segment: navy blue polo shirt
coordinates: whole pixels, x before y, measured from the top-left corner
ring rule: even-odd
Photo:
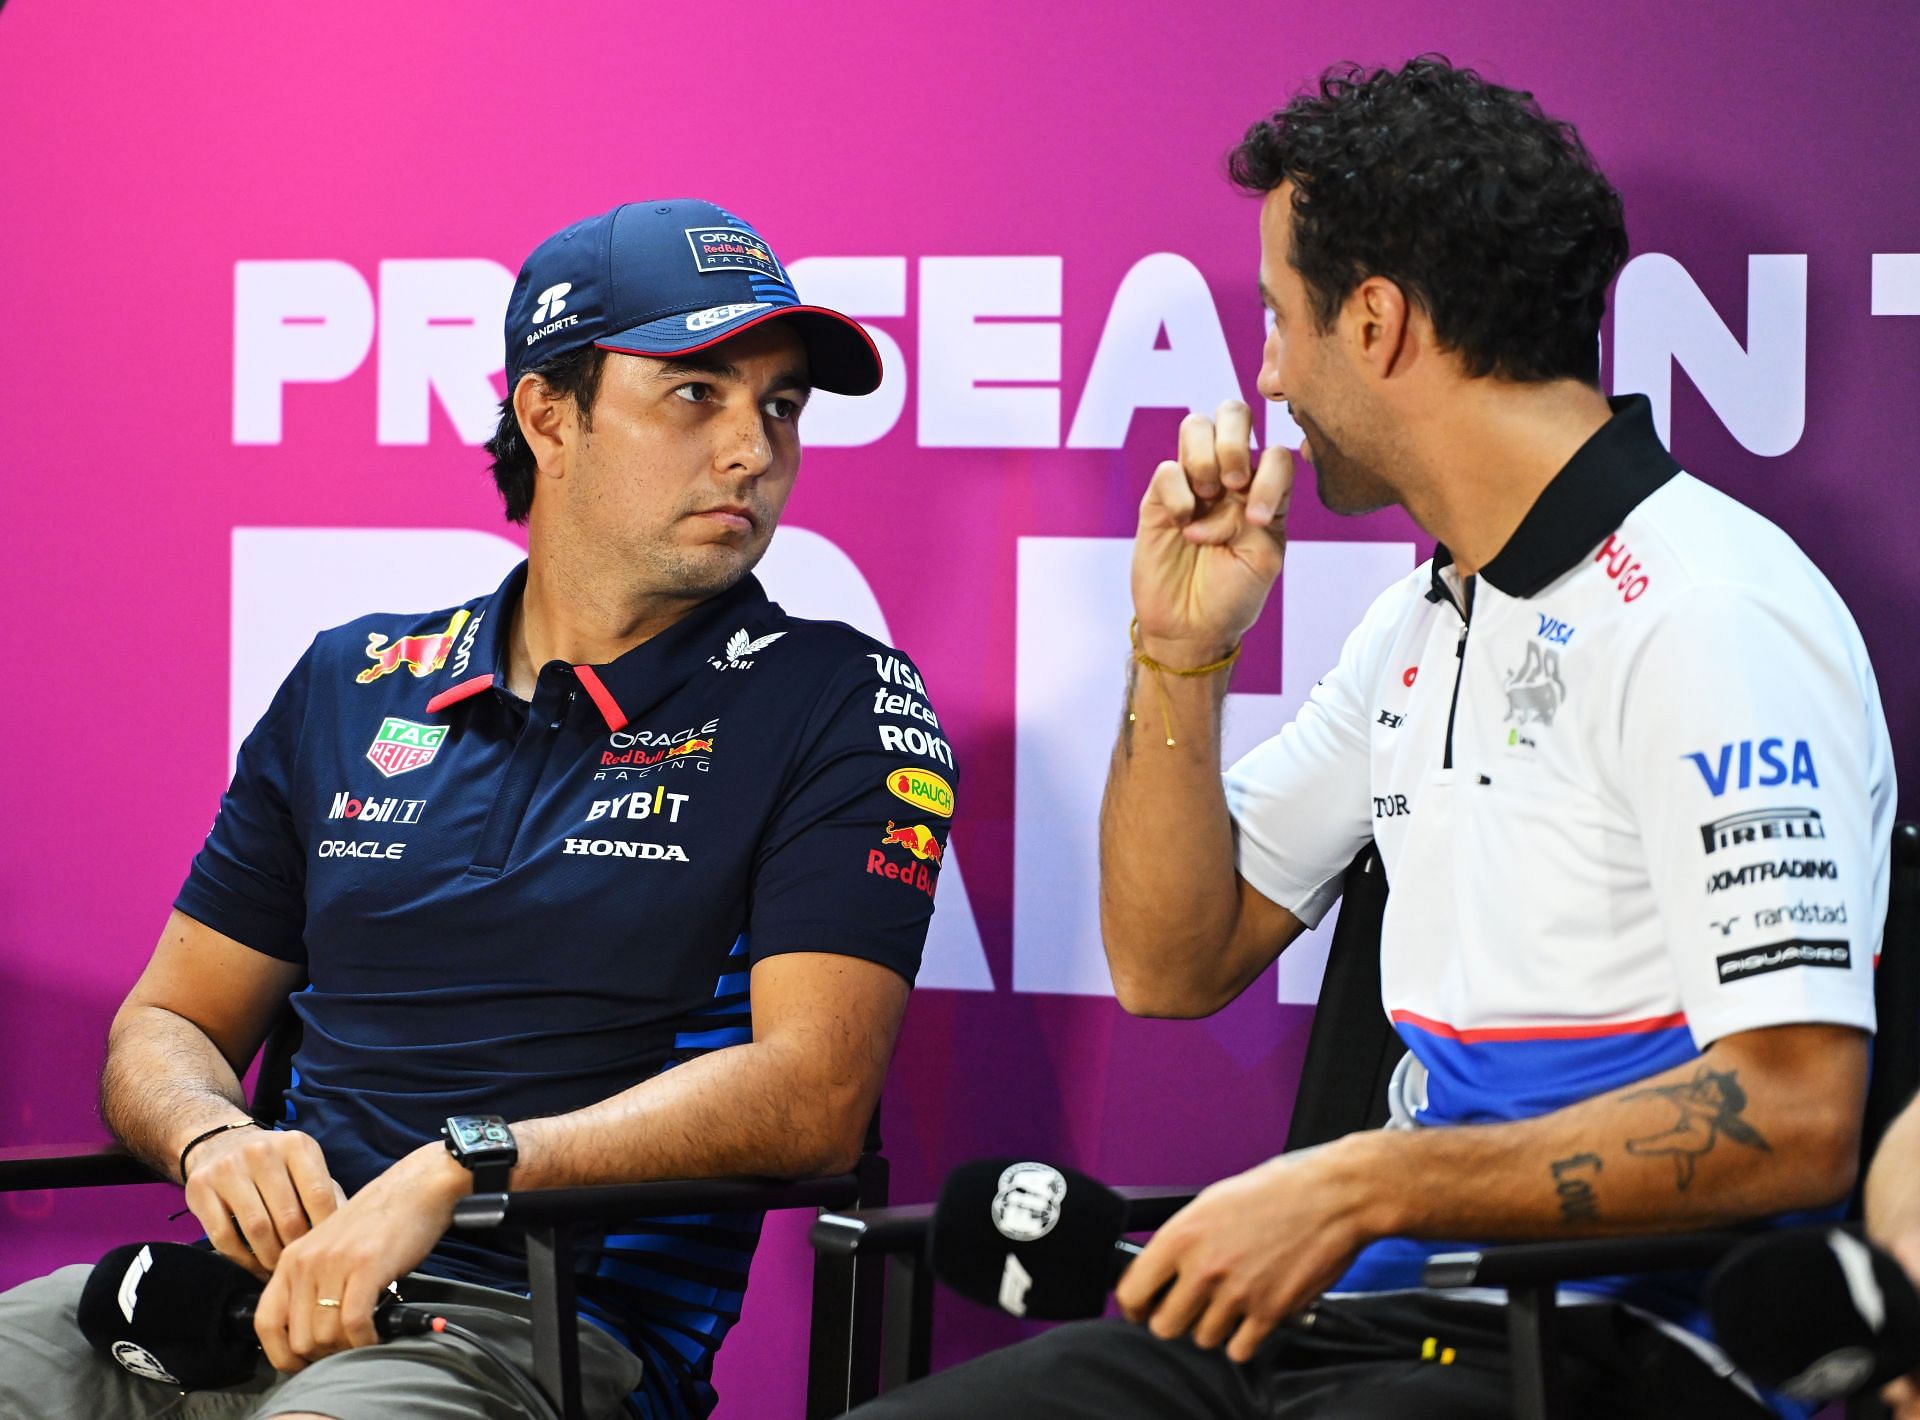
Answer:
[[[525,582],[524,564],[491,596],[421,617],[372,616],[318,636],[246,741],[214,827],[175,903],[182,912],[266,955],[303,965],[312,984],[292,1000],[304,1028],[286,1104],[288,1124],[314,1136],[350,1194],[464,1111],[527,1118],[584,1108],[699,1054],[751,1040],[750,967],[783,951],[833,952],[875,961],[913,981],[930,919],[954,800],[954,755],[911,662],[844,624],[789,618],[751,577],[606,666],[542,666],[530,704],[505,690],[505,634]],[[712,1406],[711,1357],[737,1314],[760,1218],[735,1215],[639,1221],[583,1253],[582,1310],[617,1332],[647,1363],[646,1393],[656,1415],[702,1415]],[[421,1270],[524,1291],[524,1263],[501,1246],[448,1237]]]

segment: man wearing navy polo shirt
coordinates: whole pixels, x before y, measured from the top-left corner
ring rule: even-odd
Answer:
[[[520,271],[505,322],[510,393],[491,449],[509,517],[528,524],[529,558],[497,591],[427,615],[372,617],[318,636],[242,749],[235,778],[150,963],[115,1020],[103,1082],[104,1115],[131,1150],[178,1179],[216,1248],[268,1280],[255,1325],[271,1366],[243,1391],[261,1416],[521,1415],[491,1363],[437,1337],[372,1346],[375,1298],[396,1277],[410,1296],[509,1311],[525,1265],[487,1240],[444,1238],[455,1200],[476,1187],[521,1189],[672,1177],[822,1174],[850,1167],[877,1099],[932,910],[953,802],[951,752],[908,660],[842,624],[790,619],[753,578],[799,466],[798,421],[811,387],[864,395],[880,383],[878,355],[857,323],[799,301],[772,251],[747,224],[706,202],[632,203],[559,232]],[[641,1221],[608,1237],[579,1280],[591,1406],[609,1414],[635,1385],[649,1415],[700,1416],[712,1408],[711,1359],[738,1311],[759,1218],[717,1215]],[[178,1392],[119,1372],[23,1309],[73,1304],[78,1268],[0,1298],[0,1392],[38,1414],[160,1414]],[[304,1028],[283,1122],[254,1128],[237,1077],[288,994]]]

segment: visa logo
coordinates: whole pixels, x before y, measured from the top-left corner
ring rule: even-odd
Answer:
[[[1719,747],[1716,758],[1711,761],[1706,753],[1695,752],[1684,755],[1699,771],[1711,795],[1718,798],[1730,788],[1744,790],[1753,787],[1769,787],[1787,784],[1819,787],[1811,749],[1805,740],[1797,740],[1792,743],[1789,762],[1782,757],[1787,742],[1777,737],[1757,741],[1745,740]]]
[[[1539,621],[1538,636],[1554,644],[1565,645],[1570,641],[1575,632],[1575,628],[1555,618],[1537,613]]]

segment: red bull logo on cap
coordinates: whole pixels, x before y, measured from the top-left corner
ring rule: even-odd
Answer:
[[[375,663],[355,676],[359,684],[369,684],[405,666],[415,678],[426,678],[443,668],[453,645],[469,616],[468,610],[463,609],[455,612],[447,628],[441,632],[402,636],[389,642],[387,637],[379,633],[369,633],[366,655]]]

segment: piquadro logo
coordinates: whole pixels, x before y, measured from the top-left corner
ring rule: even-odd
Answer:
[[[564,282],[548,287],[538,295],[538,304],[531,319],[531,324],[538,325],[559,314],[567,307],[564,298],[572,289],[571,283]]]

